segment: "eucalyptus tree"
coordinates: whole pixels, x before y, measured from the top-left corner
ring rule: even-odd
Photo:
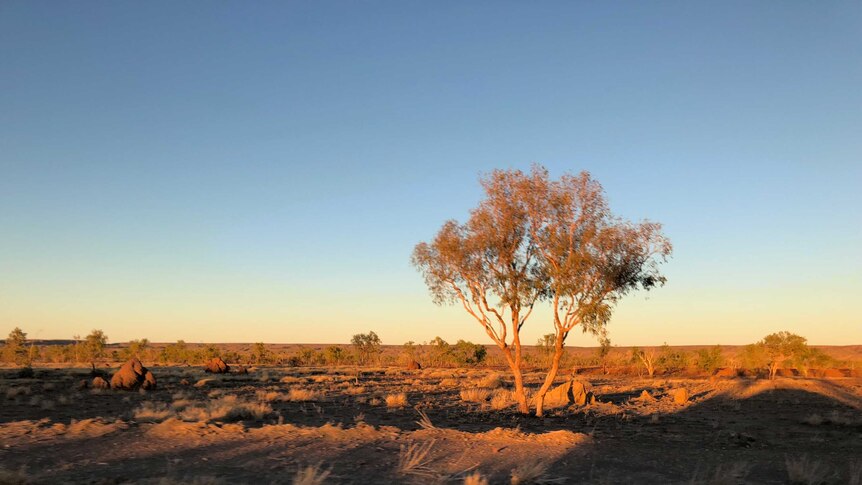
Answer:
[[[551,180],[545,168],[535,165],[529,175],[517,170],[496,170],[481,180],[486,195],[464,225],[448,220],[430,243],[420,242],[413,251],[413,263],[423,274],[436,304],[460,303],[501,349],[513,373],[519,410],[527,414],[529,408],[523,388],[521,330],[539,299],[551,302],[553,330],[553,353],[546,378],[534,397],[537,415],[542,416],[544,398],[558,372],[567,335],[577,327],[602,338],[616,302],[630,291],[640,288],[647,290],[666,281],[657,268],[671,254],[671,243],[662,235],[660,224],[649,222],[631,223],[615,216],[610,212],[602,186],[586,172]]]
[[[506,361],[513,374],[515,387],[513,395],[521,412],[528,413],[529,409],[525,393],[522,372],[523,353],[520,334],[534,307],[546,287],[543,277],[540,273],[534,245],[530,239],[527,207],[519,193],[523,174],[512,171],[495,170],[481,181],[486,197],[470,214],[468,221],[462,225],[452,219],[444,224],[432,241],[419,243],[414,250],[411,262],[422,272],[434,302],[438,304],[460,304],[479,324],[491,339],[502,351]]]
[[[670,242],[662,233],[660,224],[647,221],[634,223],[612,215],[602,185],[585,172],[576,175],[566,174],[557,180],[551,180],[545,168],[534,166],[529,176],[524,176],[520,193],[527,207],[529,239],[535,247],[543,281],[546,286],[544,296],[551,301],[554,331],[554,354],[544,382],[535,395],[536,415],[542,417],[544,398],[557,375],[566,339],[570,332],[577,328],[601,338],[606,338],[606,328],[614,306],[623,296],[636,289],[648,290],[666,282],[658,267],[673,251]]]

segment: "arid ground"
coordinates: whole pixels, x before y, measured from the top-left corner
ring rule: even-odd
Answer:
[[[464,483],[632,483],[859,483],[862,478],[862,378],[831,379],[779,378],[775,380],[575,376],[588,382],[596,401],[582,405],[562,403],[543,418],[518,415],[509,396],[510,376],[505,372],[485,369],[317,368],[253,367],[248,374],[206,375],[200,367],[150,367],[158,380],[157,390],[132,392],[79,387],[82,380],[92,380],[89,369],[36,369],[33,378],[19,378],[11,368],[1,372],[0,389],[0,483]],[[673,392],[684,387],[691,395],[685,403],[674,403]],[[541,374],[528,374],[528,384],[538,386]]]

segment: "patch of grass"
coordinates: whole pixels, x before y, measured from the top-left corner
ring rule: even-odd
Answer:
[[[390,408],[401,408],[407,406],[407,397],[405,393],[399,393],[397,394],[390,394],[385,397],[386,406]]]
[[[485,402],[489,399],[491,395],[491,390],[484,388],[470,388],[468,389],[464,389],[460,391],[460,397],[462,401],[467,402],[476,402],[480,403]]]
[[[322,396],[320,392],[313,390],[301,388],[294,388],[290,389],[287,395],[287,400],[297,402],[312,401],[316,401],[321,400]]]
[[[510,407],[514,402],[511,392],[507,390],[503,389],[496,390],[491,398],[490,405],[492,409],[496,410],[500,410]]]
[[[745,483],[747,476],[751,470],[751,466],[743,461],[733,463],[718,465],[711,473],[707,472],[702,477],[697,470],[690,481],[690,485],[735,485],[739,483]]]
[[[435,441],[433,440],[424,444],[412,443],[409,446],[401,445],[397,469],[398,472],[403,475],[414,475],[430,477],[434,476],[434,472],[429,466],[431,460],[428,457]]]
[[[23,467],[18,470],[10,470],[0,467],[0,484],[7,485],[25,485],[33,482],[28,475]]]
[[[309,465],[298,470],[292,481],[293,485],[322,485],[329,476],[331,472],[330,470],[323,470],[321,464],[313,466]]]
[[[162,403],[146,401],[140,404],[140,406],[133,410],[132,414],[134,419],[141,422],[160,422],[175,414],[175,410]]]
[[[489,481],[481,475],[481,473],[477,471],[465,476],[463,483],[465,485],[489,485]]]
[[[812,485],[818,485],[824,483],[831,474],[828,468],[822,462],[815,460],[811,460],[806,454],[798,457],[785,456],[786,469],[789,483],[795,484]]]
[[[496,389],[503,386],[503,382],[499,374],[493,373],[477,381],[476,385],[481,388]]]
[[[534,460],[523,463],[511,471],[511,485],[537,484],[564,483],[567,481],[562,478],[550,478],[547,473],[549,465],[547,462],[540,460]]]

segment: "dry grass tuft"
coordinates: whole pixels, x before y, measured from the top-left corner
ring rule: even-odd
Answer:
[[[491,408],[495,410],[500,410],[510,407],[514,402],[511,392],[507,390],[503,389],[497,389],[494,393],[491,399],[490,404]]]
[[[416,408],[417,413],[420,415],[420,419],[416,421],[416,424],[420,426],[420,428],[425,429],[436,429],[432,422],[426,413],[420,409]]]
[[[143,422],[161,422],[174,414],[174,410],[170,408],[164,403],[156,403],[148,401],[142,403],[139,407],[133,410],[132,414],[135,420]]]
[[[465,485],[489,485],[489,481],[485,478],[477,471],[465,476],[463,483]]]
[[[390,408],[403,408],[408,404],[407,397],[405,393],[399,393],[397,394],[390,394],[385,397],[386,406]]]
[[[796,484],[814,485],[824,483],[830,475],[828,467],[824,466],[821,461],[811,460],[806,454],[795,458],[788,456],[785,457],[785,461],[788,478],[789,483]]]
[[[198,388],[206,386],[209,383],[214,381],[216,379],[212,378],[205,378],[197,381],[194,385],[194,387]]]
[[[489,389],[483,388],[470,388],[468,389],[464,389],[460,391],[460,397],[462,401],[467,402],[476,402],[481,403],[486,401],[490,398],[491,392]]]
[[[323,470],[321,464],[313,466],[310,465],[299,469],[294,477],[293,482],[292,480],[293,485],[322,485],[329,476],[331,472],[330,470]]]
[[[320,392],[313,390],[301,388],[294,388],[290,389],[287,395],[287,400],[297,402],[312,401],[316,401],[321,400],[322,396]]]
[[[723,464],[717,466],[711,474],[707,473],[702,478],[697,471],[690,481],[690,485],[734,485],[740,483],[746,483],[746,478],[751,470],[751,466],[745,462],[737,462],[729,465]]]
[[[397,469],[400,474],[407,475],[414,475],[430,477],[436,473],[428,466],[431,460],[427,458],[435,442],[433,440],[424,444],[412,443],[408,446],[401,445]]]
[[[499,374],[493,373],[477,381],[476,385],[479,387],[491,389],[496,389],[502,386],[503,384],[502,380]]]
[[[25,485],[33,482],[32,481],[23,467],[16,471],[10,470],[0,467],[0,484],[5,485]]]
[[[204,407],[198,406],[189,406],[179,412],[180,418],[184,421],[224,421],[259,420],[272,413],[272,409],[267,403],[255,403],[239,401],[236,395],[228,395],[219,399],[208,402]]]
[[[547,476],[547,472],[549,465],[546,461],[536,460],[535,461],[523,463],[513,470],[511,474],[511,485],[537,484],[564,483],[567,481],[562,478],[551,478]]]

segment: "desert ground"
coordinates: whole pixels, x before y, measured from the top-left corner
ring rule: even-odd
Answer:
[[[602,376],[560,376],[561,385],[573,379],[584,384],[590,398],[582,405],[563,395],[543,419],[518,414],[509,394],[509,374],[493,369],[314,368],[258,367],[245,374],[206,374],[201,367],[150,367],[159,382],[155,390],[135,391],[83,388],[80,382],[92,380],[89,369],[36,368],[33,377],[21,378],[11,369],[3,370],[0,385],[0,483],[619,483],[859,483],[862,478],[862,379],[857,377],[830,379],[792,378],[646,378]],[[539,385],[541,373],[527,374],[530,386]],[[688,391],[683,403],[675,400],[679,388]]]

